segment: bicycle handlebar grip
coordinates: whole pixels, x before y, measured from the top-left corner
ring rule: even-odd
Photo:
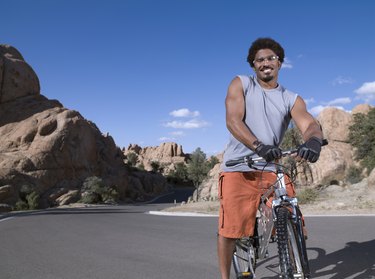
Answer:
[[[239,164],[244,163],[244,159],[242,158],[243,159],[231,160],[228,161],[224,164],[228,167],[232,167]]]

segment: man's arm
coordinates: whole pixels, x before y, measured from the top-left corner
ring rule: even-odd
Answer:
[[[313,163],[317,161],[320,155],[321,148],[323,136],[321,128],[317,121],[313,118],[311,114],[307,111],[305,103],[302,98],[298,96],[294,105],[291,112],[292,117],[302,135],[304,142],[298,149],[298,156],[309,161]]]
[[[237,78],[233,79],[229,86],[227,94],[225,101],[226,111],[226,125],[228,129],[234,137],[250,149],[255,150],[256,146],[252,145],[257,139],[254,135],[244,123],[245,111],[245,101],[244,97],[242,84],[240,78],[236,77]]]
[[[297,127],[300,131],[302,135],[304,141],[306,141],[313,137],[315,137],[321,140],[323,139],[323,135],[319,124],[307,110],[306,105],[302,98],[298,96],[294,105],[291,111],[291,114],[294,121]]]

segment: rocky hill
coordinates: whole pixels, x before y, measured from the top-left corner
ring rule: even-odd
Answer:
[[[8,45],[0,45],[0,202],[2,208],[11,208],[26,195],[32,193],[38,197],[40,207],[47,207],[75,202],[81,198],[83,193],[82,188],[84,181],[91,177],[99,177],[105,185],[117,191],[119,200],[128,201],[145,199],[151,196],[167,191],[169,186],[161,175],[138,171],[131,171],[124,163],[124,154],[116,145],[112,137],[103,135],[95,124],[83,118],[79,112],[67,109],[58,100],[51,100],[40,94],[40,86],[38,76],[15,48]]]
[[[162,143],[158,146],[152,147],[145,147],[143,148],[136,144],[130,144],[127,148],[123,150],[124,155],[127,157],[132,153],[136,155],[136,161],[135,165],[139,167],[142,166],[145,170],[149,171],[153,171],[152,163],[157,162],[160,166],[164,175],[167,175],[170,171],[175,169],[176,164],[181,163],[186,163],[189,157],[189,154],[184,154],[182,146],[172,142],[165,142],[167,143]]]

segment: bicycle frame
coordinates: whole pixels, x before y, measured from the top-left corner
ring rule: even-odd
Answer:
[[[282,165],[276,162],[275,165],[276,182],[264,193],[261,196],[260,204],[258,208],[259,212],[256,219],[254,236],[250,236],[237,241],[235,250],[233,256],[233,262],[238,278],[255,278],[256,259],[263,259],[268,257],[268,248],[272,235],[274,226],[276,230],[279,259],[279,265],[281,274],[281,278],[310,278],[310,274],[307,254],[306,249],[305,238],[303,234],[303,219],[301,211],[299,210],[297,198],[288,196],[286,188],[285,173]],[[262,157],[252,158],[249,155],[237,160],[231,160],[226,162],[227,167],[245,163],[252,169],[259,170],[253,164],[264,160]],[[292,155],[298,151],[296,149],[286,151],[282,152],[282,156]],[[267,205],[268,198],[273,193],[272,206]],[[323,145],[329,144],[327,140],[323,140]]]
[[[238,240],[237,246],[241,246],[240,251],[236,251],[234,255],[233,260],[236,272],[246,275],[248,270],[253,277],[248,278],[255,278],[256,259],[262,260],[268,257],[268,248],[277,219],[277,212],[280,207],[287,207],[292,209],[294,222],[298,219],[297,210],[298,203],[296,198],[287,196],[285,178],[285,174],[282,166],[276,163],[275,165],[276,182],[267,190],[261,195],[260,202],[258,209],[258,213],[256,220],[254,235],[252,237],[248,237]],[[263,158],[253,158],[245,157],[241,163],[246,162],[249,166],[259,161],[263,161]],[[242,260],[248,261],[247,268],[244,267],[245,271],[238,267],[241,267],[240,261]],[[273,198],[271,206],[267,205],[268,198],[273,194]],[[283,156],[289,155],[295,151],[291,150],[289,151],[283,151]],[[230,162],[228,164],[239,164],[238,160]],[[248,251],[245,253],[242,251]],[[247,278],[245,275],[243,278]]]
[[[287,196],[285,180],[285,174],[282,168],[279,164],[276,164],[276,174],[277,180],[275,184],[271,186],[269,190],[261,196],[261,201],[258,209],[259,211],[259,217],[257,217],[257,221],[256,228],[257,226],[258,247],[256,247],[258,252],[257,256],[260,260],[268,257],[268,246],[270,242],[274,225],[275,220],[276,222],[276,213],[277,209],[281,206],[287,206],[291,208],[293,213],[293,219],[295,219],[297,215],[296,212],[298,204],[297,198]],[[274,198],[272,201],[272,207],[267,206],[265,202],[271,194],[274,191]],[[255,162],[258,161],[263,160],[263,157],[251,159]],[[283,152],[283,156],[290,154],[291,151]]]

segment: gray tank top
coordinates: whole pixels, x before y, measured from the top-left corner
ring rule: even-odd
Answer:
[[[298,95],[286,89],[279,85],[274,89],[265,89],[260,86],[255,77],[243,76],[238,76],[242,83],[245,102],[245,123],[256,137],[265,144],[279,146],[287,129],[291,119],[291,110],[295,102]],[[254,152],[239,141],[230,134],[230,138],[224,152],[223,163],[221,167],[222,171],[227,172],[232,172],[237,171],[241,172],[252,171],[246,164],[242,164],[231,167],[225,166],[225,162],[229,160],[238,159],[249,155],[253,157],[259,157]],[[273,166],[269,166],[267,169],[271,170]]]

